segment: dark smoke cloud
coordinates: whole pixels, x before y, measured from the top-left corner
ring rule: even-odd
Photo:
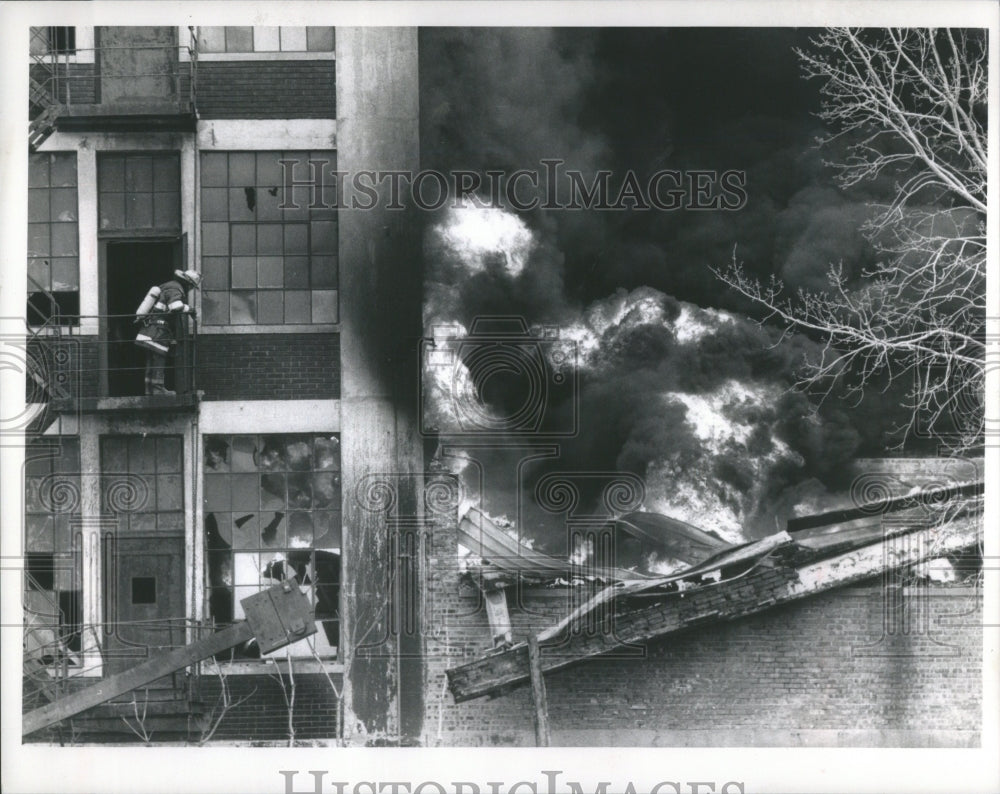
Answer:
[[[472,272],[430,232],[426,245],[429,316],[469,324],[477,315],[518,314],[531,323],[573,324],[644,287],[661,304],[656,320],[620,319],[604,329],[597,351],[581,372],[579,407],[582,433],[561,443],[560,459],[534,468],[526,488],[548,469],[624,470],[656,479],[664,487],[688,487],[696,475],[734,505],[751,532],[774,531],[774,515],[787,516],[801,497],[844,486],[852,457],[883,452],[886,436],[870,429],[902,424],[898,392],[871,395],[858,406],[795,391],[796,371],[805,356],[818,355],[816,342],[763,328],[746,318],[752,308],[723,288],[710,269],[727,264],[734,254],[754,274],[780,277],[793,287],[822,289],[829,264],[838,262],[856,276],[875,256],[859,230],[881,185],[846,192],[837,188],[816,147],[818,87],[801,79],[793,47],[807,45],[808,30],[462,29],[421,29],[420,39],[422,168],[471,171],[537,169],[542,158],[555,157],[590,175],[600,168],[646,176],[661,168],[746,171],[748,204],[738,212],[536,211],[520,214],[537,241],[521,274],[512,277],[499,260]],[[734,381],[780,394],[767,406],[734,406],[753,429],[748,438],[710,454],[693,429],[683,401],[662,399],[666,392],[710,395]],[[736,313],[694,341],[679,342],[674,326],[684,302]],[[486,509],[514,514],[518,483],[490,492]],[[522,397],[515,383],[491,389],[490,400],[515,406]],[[515,465],[514,453],[489,452],[492,466]],[[556,417],[575,406],[553,405]]]

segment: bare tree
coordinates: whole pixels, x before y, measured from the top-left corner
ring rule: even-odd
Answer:
[[[829,288],[820,292],[798,291],[790,295],[777,278],[763,284],[747,273],[736,259],[717,276],[768,311],[765,321],[777,320],[824,343],[822,356],[807,364],[803,384],[831,386],[836,380],[860,395],[878,376],[883,383],[909,377],[908,405],[913,417],[905,432],[921,427],[959,452],[980,443],[984,423],[986,212],[987,165],[986,146],[987,56],[985,30],[828,29],[812,40],[810,49],[797,51],[807,78],[822,80],[822,118],[833,131],[819,143],[840,153],[832,165],[845,189],[866,182],[878,194],[887,189],[888,201],[873,205],[873,214],[862,230],[880,258],[877,265],[850,279],[839,263],[829,266]]]

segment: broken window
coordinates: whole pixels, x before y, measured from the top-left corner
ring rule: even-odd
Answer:
[[[79,440],[73,436],[35,441],[27,447],[25,469],[25,509],[24,614],[26,654],[47,664],[66,662],[78,667],[83,617],[80,554],[80,544],[75,541],[80,515],[80,461]]]
[[[207,325],[241,325],[322,324],[338,322],[336,184],[331,173],[337,168],[335,151],[299,152],[263,151],[259,152],[204,152],[201,157],[201,199],[203,274],[203,322]],[[289,174],[298,184],[286,193],[285,184]]]
[[[76,152],[71,152],[32,153],[29,159],[28,219],[28,259],[27,266],[28,284],[27,317],[29,325],[40,325],[49,320],[63,324],[76,324],[79,320],[79,244]]]
[[[276,434],[272,435],[209,435],[204,440],[204,501],[206,556],[209,613],[220,628],[244,617],[240,601],[251,594],[293,577],[314,607],[319,633],[292,646],[292,655],[312,657],[314,647],[319,656],[336,657],[340,627],[339,595],[341,534],[341,497],[339,436],[335,435]],[[260,654],[253,644],[237,650],[237,658],[257,658]]]

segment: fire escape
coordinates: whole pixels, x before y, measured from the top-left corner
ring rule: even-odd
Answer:
[[[146,396],[143,388],[144,354],[135,345],[135,315],[70,315],[51,290],[28,275],[27,286],[29,300],[24,349],[26,384],[25,446],[32,460],[58,460],[63,453],[64,433],[77,434],[71,418],[91,411],[133,412],[193,410],[199,399],[195,381],[197,324],[194,316],[172,316],[177,344],[170,365],[167,386],[175,393]],[[190,45],[177,45],[175,28],[97,28],[94,49],[76,48],[74,38],[56,38],[56,32],[74,29],[31,28],[29,79],[29,151],[35,153],[56,132],[195,132],[198,55],[193,34]],[[51,595],[59,566],[76,565],[52,554],[52,564],[31,567],[25,563],[23,687],[25,709],[55,708],[86,684],[102,681],[93,675],[103,663],[100,631],[93,626],[66,626],[65,605]],[[121,727],[120,709],[112,704],[88,712],[92,730],[108,725]],[[178,707],[150,702],[141,707],[183,723]],[[183,685],[183,669],[177,675],[189,717],[197,686]],[[133,43],[121,32],[127,29],[137,36]],[[50,502],[61,498],[53,491]]]

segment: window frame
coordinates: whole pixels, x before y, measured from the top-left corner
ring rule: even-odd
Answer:
[[[324,186],[325,207],[314,209],[300,200],[293,214],[280,210],[274,218],[274,205],[264,215],[261,195],[278,187],[261,177],[261,157],[268,166],[293,158],[297,163],[322,162],[327,175],[336,168],[337,149],[260,149],[220,149],[200,151],[198,196],[199,206],[199,252],[204,278],[201,290],[200,333],[291,332],[318,332],[336,330],[340,323],[339,210],[335,205],[336,187],[331,178]],[[260,228],[272,225],[282,228],[282,248],[279,254],[260,254],[257,249]],[[259,293],[282,293],[281,320],[271,316],[261,320],[258,310]],[[256,274],[254,284],[234,286],[234,266],[239,258],[255,258]],[[281,257],[281,286],[261,284],[260,259]],[[246,226],[255,228],[253,253],[234,253],[233,237],[236,230]],[[234,320],[233,298],[236,293],[251,293],[253,319]],[[298,225],[304,228],[304,246],[301,252],[285,251],[285,230]],[[288,284],[289,259],[301,258],[300,267],[305,269],[305,284]],[[239,176],[233,177],[233,156],[252,157],[253,179],[241,171]],[[299,309],[307,318],[288,319],[288,293],[298,293]],[[314,237],[324,224],[329,226],[325,233],[331,235],[332,245],[314,251]],[[255,191],[256,198],[248,218],[237,195],[242,191]],[[205,174],[212,162],[211,178],[206,181]],[[317,284],[317,272],[323,277]],[[234,206],[241,211],[234,215]],[[297,170],[294,177],[302,179]]]
[[[45,315],[40,322],[33,322],[35,313],[42,314],[32,303],[33,296],[41,294],[27,282],[26,309],[26,320],[30,328],[37,328],[49,324],[64,326],[78,326],[80,321],[81,283],[80,252],[81,245],[80,230],[79,163],[78,153],[74,150],[34,152],[29,159],[28,202],[28,247],[26,260],[27,275],[39,283],[40,287],[58,300],[58,295],[75,295],[76,312],[60,313],[57,320]],[[58,290],[54,289],[53,264],[54,259],[75,261],[76,290]],[[52,195],[57,191],[72,191],[74,219],[62,220],[53,217]],[[53,254],[55,228],[60,226],[71,228],[70,238],[75,240],[75,254],[68,256]],[[55,159],[60,156],[66,156],[67,162],[71,161],[73,184],[52,185],[52,171]],[[40,256],[32,256],[32,229],[39,226],[46,226],[47,252]],[[39,157],[46,157],[46,185],[34,185],[31,177],[32,161]],[[48,210],[46,220],[32,220],[31,209],[34,199],[33,194],[44,194]],[[48,279],[43,283],[31,276],[32,260],[44,260]]]
[[[336,60],[336,30],[335,26],[201,26],[194,31],[199,61],[251,60]],[[251,51],[234,51],[211,49],[207,50],[203,49],[201,32],[204,27],[226,28],[235,27],[249,27],[251,31]],[[280,50],[281,29],[293,27],[305,29],[306,50]],[[322,28],[329,28],[333,30],[333,50],[308,50],[309,27]],[[278,31],[279,50],[256,50],[257,35],[256,31],[263,27],[276,27]],[[224,47],[228,45],[228,32],[224,31]]]
[[[315,637],[308,638],[313,652],[291,657],[297,672],[306,664],[327,671],[341,669],[344,650],[343,627],[343,505],[341,437],[340,431],[241,432],[210,432],[202,434],[200,441],[202,484],[202,543],[203,563],[201,577],[204,596],[204,613],[206,621],[214,621],[211,606],[213,591],[226,590],[231,601],[233,620],[238,620],[238,601],[255,592],[260,592],[278,582],[263,573],[262,566],[257,564],[257,584],[240,584],[237,568],[239,554],[257,558],[259,563],[266,556],[276,555],[288,565],[289,555],[294,552],[309,552],[311,576],[318,574],[315,562],[317,552],[334,553],[338,559],[337,582],[316,581],[299,585],[316,609],[319,595],[315,584],[336,585],[338,612],[336,619],[328,616],[316,619],[335,621],[337,629],[337,643],[332,654],[325,648],[316,648]],[[234,525],[237,514],[252,511],[250,507],[237,508],[232,502],[235,486],[233,476],[249,475],[258,477],[257,506],[260,523],[270,513],[284,513],[283,542],[271,547],[262,543],[246,545],[237,541]],[[236,466],[233,451],[241,447],[246,450],[248,441],[252,442],[254,453],[287,444],[307,440],[309,447],[309,468],[295,468],[286,460],[282,466],[266,467],[254,460],[251,470]],[[329,506],[316,507],[312,497],[308,508],[291,502],[290,475],[300,475],[309,478],[312,488],[316,474],[332,474],[337,476],[336,491]],[[331,526],[308,546],[296,545],[289,531],[290,515],[299,511],[329,513],[338,515],[336,527]],[[261,673],[264,665],[286,663],[283,649],[259,658],[210,659],[206,662],[215,669],[244,673]],[[265,474],[284,478],[284,504],[264,507],[264,493],[260,480]],[[229,529],[230,538],[221,537],[225,547],[211,546],[207,524],[209,515],[227,516],[234,520]],[[209,484],[209,476],[226,480],[228,509],[210,509],[208,499],[215,486]],[[212,555],[222,552],[228,560],[229,585],[212,585]],[[323,468],[317,466],[318,440],[336,440],[336,458],[333,465]],[[227,454],[218,468],[211,467],[207,459],[209,445],[224,445]],[[330,534],[336,535],[338,545],[315,545]],[[317,624],[317,635],[323,638],[325,629]],[[243,444],[233,443],[238,438]]]

